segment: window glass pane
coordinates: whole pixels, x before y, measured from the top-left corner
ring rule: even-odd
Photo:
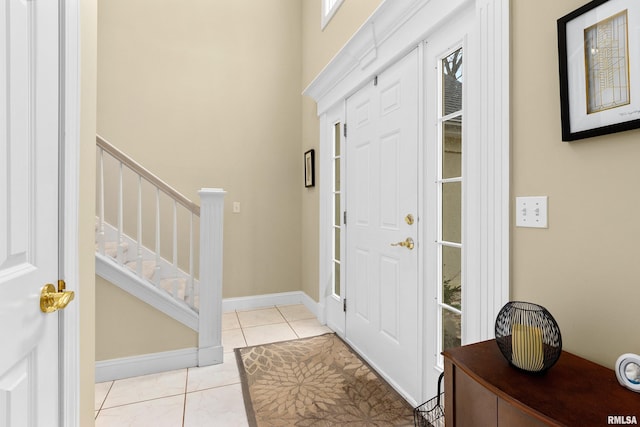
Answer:
[[[339,226],[341,225],[341,217],[340,198],[340,194],[338,193],[334,195],[334,225]]]
[[[458,116],[443,123],[442,159],[442,179],[461,177],[462,173],[461,167],[462,163],[462,116]]]
[[[339,226],[334,228],[334,259],[339,260],[341,259],[340,248],[340,239],[341,229]]]
[[[453,247],[443,246],[442,249],[442,299],[443,303],[451,306],[461,311],[461,292],[462,288],[461,279],[461,249]]]
[[[461,346],[461,316],[444,308],[442,310],[442,320],[443,334],[442,351],[446,350],[450,348]]]
[[[451,114],[462,109],[462,49],[460,48],[442,60],[442,70],[443,104],[442,108],[444,116]]]
[[[340,165],[340,158],[336,158],[334,162],[334,191],[340,191],[341,187]]]
[[[449,182],[442,184],[442,240],[454,243],[461,243],[461,194],[462,182]]]
[[[334,261],[334,287],[333,291],[334,295],[339,296],[340,296],[340,290],[341,286],[340,279],[340,263],[335,263]]]

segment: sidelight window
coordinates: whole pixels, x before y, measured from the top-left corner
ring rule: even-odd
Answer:
[[[464,284],[462,274],[462,206],[463,176],[462,172],[463,88],[463,52],[460,48],[449,52],[439,60],[438,83],[439,110],[437,123],[438,129],[438,166],[437,189],[439,209],[438,216],[438,238],[436,243],[438,254],[438,288],[439,347],[438,354],[443,350],[462,345],[462,327]]]
[[[332,293],[334,297],[340,299],[341,291],[340,272],[341,266],[341,252],[340,252],[342,225],[341,186],[341,123],[336,123],[333,128],[332,160],[333,194],[333,222],[332,245],[333,270]]]

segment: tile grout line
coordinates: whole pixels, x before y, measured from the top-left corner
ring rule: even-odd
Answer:
[[[183,400],[183,408],[182,423],[182,427],[184,427],[186,417],[187,401],[187,395],[189,379],[189,373],[191,369],[192,368],[187,368],[185,383],[185,386]]]
[[[120,404],[106,408],[103,408],[99,411],[101,412],[106,410],[110,410],[116,408],[120,408],[126,406],[149,402],[179,396],[184,394],[186,393],[179,393],[175,394],[172,394],[164,396],[157,397],[134,401],[129,402]]]
[[[115,383],[115,381],[114,379],[111,383],[107,392],[102,400],[102,401],[98,409],[97,410],[94,420],[97,420],[98,417],[103,408],[107,398],[113,387]]]
[[[293,327],[282,311],[280,309],[277,305],[276,308],[280,314],[282,316],[289,327],[293,332],[298,339],[301,338],[299,334],[297,332]]]

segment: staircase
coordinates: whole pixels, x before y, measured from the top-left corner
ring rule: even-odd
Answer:
[[[223,362],[223,350],[221,340],[222,291],[222,261],[224,190],[207,188],[199,190],[200,206],[188,199],[101,137],[97,135],[97,208],[95,232],[96,236],[96,274],[192,329],[198,333],[197,363],[199,367]]]

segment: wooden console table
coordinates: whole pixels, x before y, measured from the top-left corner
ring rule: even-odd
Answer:
[[[557,363],[546,374],[534,375],[522,372],[509,365],[494,340],[490,340],[445,351],[445,420],[448,427],[476,427],[503,426],[508,427],[549,426],[606,426],[610,424],[629,424],[617,422],[622,418],[611,420],[610,416],[623,417],[625,422],[634,418],[640,423],[640,394],[628,390],[618,384],[614,371],[567,352],[563,351]]]

